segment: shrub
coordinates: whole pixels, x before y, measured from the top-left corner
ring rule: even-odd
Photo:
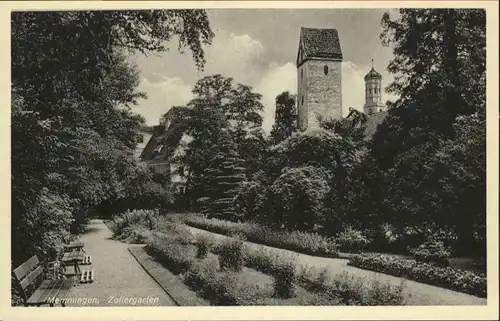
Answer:
[[[241,213],[244,219],[248,219],[256,217],[259,213],[258,207],[257,203],[259,198],[263,193],[264,186],[258,181],[247,181],[242,183],[241,184],[238,192],[235,196],[234,201],[235,210]]]
[[[326,208],[325,204],[326,198],[330,190],[328,183],[328,172],[321,167],[307,166],[296,168],[285,168],[282,172],[281,176],[271,185],[270,190],[273,195],[271,205],[269,209],[272,213],[273,221],[284,225],[288,228],[296,230],[312,230],[315,225],[322,223],[326,214]]]
[[[397,286],[382,283],[377,280],[368,281],[367,279],[354,276],[344,272],[338,274],[332,275],[327,268],[321,269],[317,269],[310,267],[303,267],[298,278],[300,284],[310,291],[324,295],[331,301],[338,301],[342,305],[360,305],[369,306],[392,305],[405,305],[403,296],[404,282]]]
[[[225,270],[230,269],[234,271],[241,271],[244,264],[244,245],[242,240],[234,238],[228,238],[222,242],[219,249],[219,258],[220,266],[221,270]]]
[[[369,298],[368,305],[404,305],[403,291],[405,287],[404,282],[405,281],[401,282],[399,286],[394,287],[387,283],[380,282],[379,280],[374,280],[371,282],[371,286],[369,290]]]
[[[440,267],[432,264],[414,261],[415,260],[402,260],[386,255],[372,255],[355,255],[351,257],[348,264],[356,267],[389,274],[396,276],[403,277],[417,281],[446,288],[457,291],[474,295],[481,297],[486,297],[486,276],[469,271],[456,270],[449,267]]]
[[[143,226],[136,223],[135,223],[130,226],[125,227],[121,230],[121,234],[116,235],[116,239],[126,243],[138,244],[143,243],[145,242],[147,238],[146,235],[148,230]]]
[[[418,247],[413,249],[409,249],[410,253],[412,253],[414,257],[417,262],[433,263],[439,266],[449,266],[450,263],[449,260],[451,253],[449,247],[446,247],[442,241],[429,240]]]
[[[177,243],[169,236],[161,233],[154,233],[151,242],[147,247],[147,251],[161,263],[175,274],[178,274],[187,270],[193,263],[195,259],[195,250],[193,246]]]
[[[370,244],[370,240],[364,235],[362,231],[354,229],[350,227],[338,234],[335,240],[338,247],[341,252],[355,253],[359,253],[363,250]]]
[[[226,235],[231,235],[234,233],[239,233],[245,236],[248,241],[256,243],[275,247],[294,251],[311,255],[317,255],[331,257],[338,257],[338,252],[334,241],[316,233],[311,233],[296,231],[275,230],[253,223],[239,223],[215,219],[211,219],[197,217],[186,219],[185,223],[191,226]]]
[[[142,226],[146,228],[151,230],[155,228],[158,222],[159,216],[159,210],[148,210],[140,209],[138,210],[129,210],[122,214],[115,217],[112,221],[110,225],[112,228],[115,236],[119,236],[123,233],[125,229],[130,227],[134,225],[137,226]],[[130,232],[130,228],[128,231]]]
[[[223,288],[226,286],[230,286],[234,284],[233,280],[227,278],[224,283],[219,282],[218,271],[218,261],[214,258],[208,258],[201,261],[195,262],[188,271],[184,274],[184,282],[188,285],[203,297],[210,300],[211,304],[215,305],[219,304],[224,305],[235,305],[233,298],[227,296],[227,291]]]
[[[273,284],[274,290],[274,296],[281,298],[290,298],[294,296],[294,290],[296,278],[295,272],[296,270],[296,263],[295,261],[296,257],[278,257],[273,267],[273,272],[274,280]]]
[[[245,264],[249,267],[251,267],[264,273],[272,275],[274,278],[273,286],[274,290],[274,296],[280,298],[289,298],[293,297],[296,278],[296,256],[282,255],[281,254],[277,255],[262,247],[252,251],[249,250],[245,252]]]
[[[211,248],[214,244],[215,242],[214,237],[208,234],[204,233],[200,234],[195,237],[197,246],[197,258],[201,258],[202,259],[206,257]]]
[[[256,250],[249,250],[245,252],[245,261],[246,265],[267,274],[273,274],[273,268],[276,266],[273,263],[273,259],[277,256],[275,256],[268,250],[263,247],[260,247]]]
[[[237,305],[253,305],[258,298],[266,297],[267,294],[260,284],[250,284],[239,278],[239,274],[232,271],[218,271],[218,266],[217,259],[213,258],[207,258],[192,265],[185,275],[184,279],[185,283],[195,290],[199,294],[203,297],[209,299],[212,305],[232,306]]]
[[[265,298],[257,301],[255,305],[276,306],[337,306],[342,304],[339,300],[335,298],[331,299],[321,294],[317,293],[310,292],[302,288],[298,287],[295,289],[296,294],[291,298],[286,299],[273,297],[269,298]]]
[[[193,236],[186,227],[186,226],[182,224],[172,220],[168,217],[159,217],[155,231],[159,231],[164,234],[171,239],[171,241],[181,244],[187,245],[192,244],[196,241]]]

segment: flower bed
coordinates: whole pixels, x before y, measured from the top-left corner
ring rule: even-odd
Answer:
[[[266,227],[251,223],[238,223],[216,219],[198,218],[190,218],[185,220],[185,224],[198,228],[224,235],[231,235],[235,233],[243,234],[248,241],[255,243],[271,246],[278,248],[290,250],[304,254],[335,258],[338,257],[338,251],[336,246],[334,240],[322,236],[316,233],[308,233],[297,231],[276,231]]]
[[[486,276],[482,274],[478,274],[468,271],[457,270],[447,267],[439,267],[432,264],[417,262],[413,260],[400,260],[390,256],[384,255],[355,255],[350,258],[348,265],[356,267],[406,278],[416,281],[445,288],[481,297],[486,297]]]
[[[180,242],[176,242],[170,235],[166,235],[159,233],[155,233],[151,239],[151,243],[147,245],[146,249],[149,254],[175,274],[181,273],[185,271],[194,263],[196,255],[196,246]]]
[[[344,272],[333,275],[326,269],[316,269],[309,267],[304,267],[298,278],[300,284],[309,291],[319,293],[329,298],[338,298],[341,305],[381,306],[397,306],[406,305],[403,294],[404,286],[404,280],[399,286],[395,286],[375,280],[366,281],[366,279],[354,276]]]
[[[184,281],[201,296],[209,300],[212,305],[232,306],[241,305],[253,305],[257,303],[257,300],[267,298],[271,296],[271,292],[269,290],[268,281],[266,277],[256,271],[246,270],[240,272],[230,271],[220,271],[219,264],[216,256],[210,256],[193,264],[186,272],[184,276]]]
[[[217,241],[211,237],[196,238],[197,244],[191,244],[192,236],[181,233],[174,225],[165,230],[153,232],[147,247],[148,252],[158,261],[178,276],[199,295],[209,300],[212,305],[388,305],[403,305],[401,289],[376,282],[366,283],[362,278],[346,275],[327,277],[325,273],[316,273],[309,267],[300,272],[292,255],[277,255],[268,250],[248,250],[240,241],[231,238],[225,241]],[[232,264],[227,267],[219,261],[224,258],[224,253],[231,256],[233,252],[237,262],[234,269]],[[205,254],[201,258],[198,247],[202,247]],[[208,249],[212,253],[205,253]],[[236,246],[240,251],[235,251]]]
[[[293,256],[287,255],[277,255],[264,248],[256,250],[245,249],[245,266],[250,267],[262,272],[273,276],[279,287],[289,291],[305,289],[310,293],[317,293],[321,298],[310,298],[311,305],[325,305],[319,302],[331,302],[327,305],[362,305],[366,306],[399,305],[405,305],[403,295],[404,283],[398,286],[394,286],[374,280],[368,281],[362,278],[350,275],[346,273],[337,274],[329,273],[327,269],[321,270],[317,270],[311,267],[302,267],[300,271]],[[220,253],[221,243],[212,242],[211,250],[215,253]]]

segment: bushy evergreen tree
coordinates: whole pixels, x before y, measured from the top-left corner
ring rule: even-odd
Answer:
[[[216,146],[217,150],[214,154],[204,173],[206,189],[202,196],[206,197],[203,210],[211,217],[215,217],[228,220],[237,220],[242,218],[242,213],[236,212],[234,208],[234,200],[239,191],[240,185],[246,179],[243,159],[238,155],[236,147],[230,135],[227,131],[223,131],[219,137],[218,142]]]

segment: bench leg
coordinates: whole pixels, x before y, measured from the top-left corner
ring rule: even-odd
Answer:
[[[75,274],[76,274],[78,278],[81,274],[81,270],[80,270],[78,262],[75,259],[74,264]]]

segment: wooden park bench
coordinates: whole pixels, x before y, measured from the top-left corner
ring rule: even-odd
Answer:
[[[73,266],[76,277],[79,278],[81,283],[92,283],[94,280],[94,274],[93,270],[86,270],[82,272],[80,268],[80,264],[90,264],[91,260],[90,255],[85,255],[84,252],[78,251],[74,251],[72,252],[65,252],[61,260],[65,267],[69,264]]]
[[[49,280],[44,277],[44,268],[36,255],[35,255],[14,270],[14,275],[16,280],[19,284],[20,290],[21,288],[25,307],[26,306],[36,306],[47,305],[54,306],[54,302],[60,302],[62,306],[66,306],[64,300],[74,284],[74,279],[59,279]]]
[[[84,247],[84,242],[79,239],[78,237],[74,236],[66,238],[64,247],[66,251],[81,251],[85,252]]]

